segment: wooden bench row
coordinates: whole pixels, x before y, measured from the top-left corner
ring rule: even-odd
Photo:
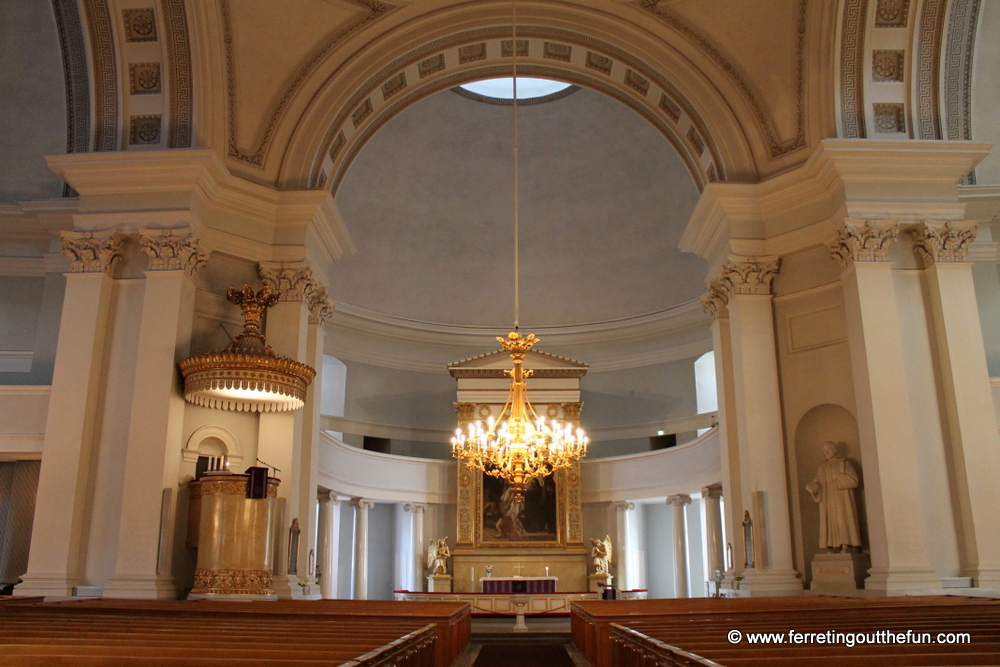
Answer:
[[[232,667],[239,665],[396,665],[408,667],[450,667],[463,653],[471,636],[471,609],[468,604],[364,601],[302,601],[258,602],[107,600],[0,603],[0,661],[4,665],[113,664],[146,665],[172,664]]]
[[[843,665],[864,664],[909,665],[967,665],[1000,664],[1000,601],[980,598],[932,596],[865,600],[850,598],[763,598],[630,601],[624,604],[599,601],[574,604],[572,614],[574,641],[591,663],[600,667],[607,665],[687,665],[720,663],[730,667],[754,667],[766,665]],[[795,644],[786,638],[790,630],[803,633],[895,631],[928,632],[933,640],[939,632],[970,633],[970,644],[886,644],[846,646],[837,644]],[[747,633],[778,633],[787,643],[749,644],[746,640]],[[729,643],[729,630],[740,630],[744,638],[737,644]]]

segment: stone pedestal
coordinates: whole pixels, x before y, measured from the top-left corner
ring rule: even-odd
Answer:
[[[524,612],[525,608],[530,602],[530,596],[524,595],[515,595],[510,598],[511,604],[516,608],[516,621],[512,632],[527,632],[528,628],[526,624]]]
[[[588,590],[599,593],[600,594],[603,590],[604,587],[611,587],[613,584],[613,575],[607,574],[595,574],[590,574],[588,578],[590,583]]]
[[[234,474],[203,478],[191,483],[191,521],[198,521],[198,535],[188,535],[188,545],[194,539],[198,551],[194,585],[188,599],[204,599],[277,600],[272,584],[271,562],[273,557],[272,536],[275,500],[279,481],[271,477],[268,482],[267,499],[246,499],[249,476]]]
[[[453,577],[450,575],[429,575],[427,578],[427,591],[435,593],[452,593],[452,583]]]
[[[851,594],[864,586],[862,582],[870,560],[866,554],[856,553],[818,553],[813,558],[811,568],[811,581],[810,592],[818,594]]]

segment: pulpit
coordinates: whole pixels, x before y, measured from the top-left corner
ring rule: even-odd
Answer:
[[[188,484],[190,495],[187,546],[198,548],[194,586],[188,598],[243,599],[273,600],[277,597],[272,589],[273,527],[277,489],[280,479],[267,478],[266,498],[249,498],[250,475],[225,473],[205,476]]]

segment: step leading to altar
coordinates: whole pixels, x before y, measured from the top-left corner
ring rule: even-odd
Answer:
[[[399,601],[434,601],[467,602],[472,606],[473,614],[515,614],[517,610],[512,601],[512,594],[474,593],[435,593],[404,591],[394,591],[394,600]],[[519,598],[529,597],[529,601],[524,610],[526,614],[540,614],[544,613],[569,614],[571,603],[584,600],[598,600],[598,592],[551,592],[525,595],[517,594]],[[646,599],[648,594],[647,590],[618,591],[618,599]]]

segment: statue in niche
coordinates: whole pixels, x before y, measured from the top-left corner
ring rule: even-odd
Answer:
[[[591,555],[596,574],[603,575],[610,575],[610,566],[612,554],[612,545],[609,535],[602,541],[591,537],[592,547]]]
[[[427,568],[431,576],[442,575],[447,575],[447,560],[450,556],[450,550],[447,545],[448,538],[446,537],[438,540],[430,539],[427,554]]]
[[[849,461],[839,454],[837,444],[833,442],[826,442],[823,446],[825,461],[819,466],[813,479],[805,488],[819,505],[820,517],[819,547],[835,552],[848,553],[852,547],[861,547],[858,516],[854,492],[860,483],[857,471]]]

